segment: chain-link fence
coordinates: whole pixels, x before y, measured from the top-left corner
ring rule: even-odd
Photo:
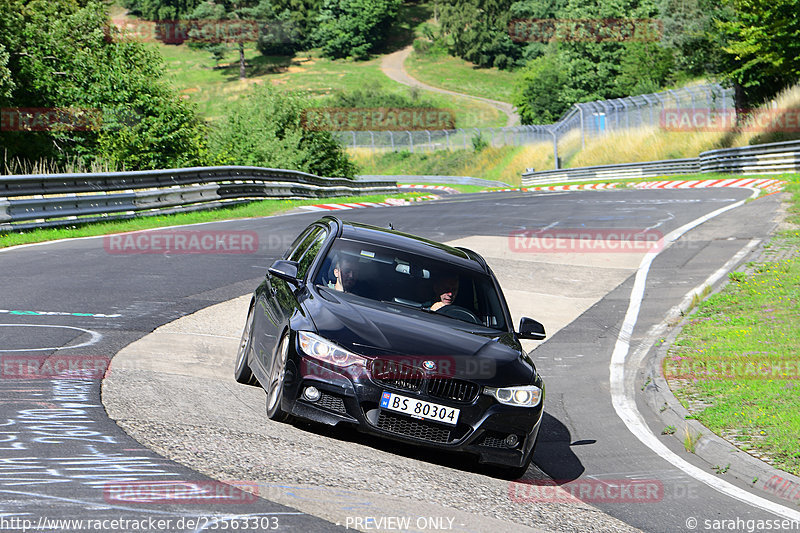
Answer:
[[[647,126],[664,126],[666,115],[672,110],[733,110],[733,90],[716,85],[701,85],[662,92],[623,98],[574,104],[557,123],[546,125],[534,125],[499,128],[484,128],[441,130],[395,131],[342,131],[333,133],[345,147],[378,150],[432,151],[437,150],[469,149],[484,143],[492,146],[523,145],[552,141],[555,155],[558,151],[558,141],[570,133],[579,131],[582,145],[587,137],[593,137],[611,132]]]

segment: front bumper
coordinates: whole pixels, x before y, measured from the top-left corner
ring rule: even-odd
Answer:
[[[364,370],[332,369],[307,358],[290,362],[284,386],[283,409],[295,416],[330,425],[342,423],[354,424],[360,431],[394,440],[442,450],[470,453],[477,456],[479,462],[514,467],[522,466],[532,451],[536,441],[542,418],[544,395],[538,406],[531,408],[516,407],[500,404],[493,398],[479,392],[471,402],[454,402],[400,388],[395,388],[373,381]],[[380,399],[384,390],[460,409],[459,421],[455,426],[416,418],[380,408]],[[315,386],[321,393],[320,398],[313,402],[303,398],[302,393],[307,386]],[[511,447],[505,439],[510,435],[516,435],[517,443]]]

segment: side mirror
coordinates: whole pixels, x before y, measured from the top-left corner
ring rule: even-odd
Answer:
[[[276,260],[269,269],[269,273],[274,276],[295,285],[299,285],[300,281],[298,278],[298,263],[294,261],[282,260]]]
[[[520,321],[518,337],[522,339],[537,340],[542,340],[546,338],[545,327],[539,322],[530,318],[522,317]]]

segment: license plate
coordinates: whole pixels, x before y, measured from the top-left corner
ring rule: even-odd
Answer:
[[[459,409],[449,407],[442,405],[424,401],[388,392],[383,392],[380,405],[382,408],[406,414],[414,418],[426,420],[431,420],[451,425],[456,425],[460,413]]]

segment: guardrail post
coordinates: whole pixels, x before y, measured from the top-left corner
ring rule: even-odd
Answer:
[[[557,133],[554,128],[549,130],[549,131],[553,137],[554,162],[554,167],[557,171],[560,168],[558,154]]]

